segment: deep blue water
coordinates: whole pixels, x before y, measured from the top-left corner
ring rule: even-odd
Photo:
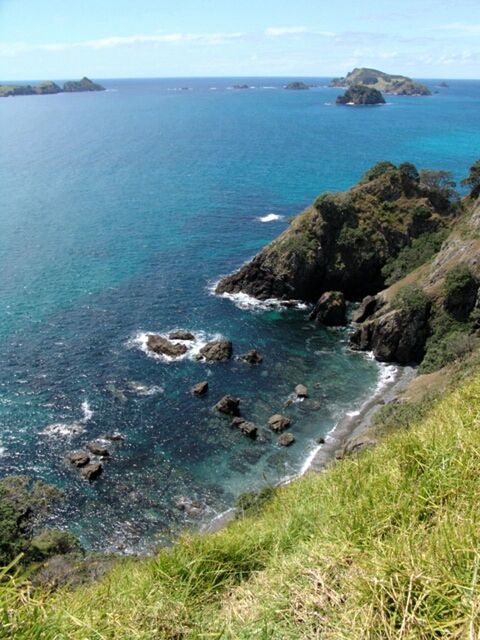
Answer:
[[[283,79],[247,79],[256,88],[239,92],[227,89],[238,79],[103,81],[108,91],[101,93],[19,97],[0,100],[0,180],[2,199],[0,214],[0,474],[26,473],[63,486],[68,500],[55,518],[95,548],[142,549],[169,538],[181,525],[204,521],[232,504],[239,492],[271,482],[298,471],[317,438],[329,431],[345,412],[359,408],[385,372],[368,357],[348,352],[346,331],[320,329],[308,322],[306,310],[251,310],[210,294],[209,287],[223,274],[232,271],[288,226],[288,219],[322,191],[343,189],[353,184],[370,165],[383,159],[451,170],[459,180],[480,154],[480,82],[454,81],[430,98],[390,98],[386,107],[346,108],[332,106],[338,91],[321,86],[309,91],[282,91]],[[236,355],[256,346],[264,356],[264,364],[254,368],[234,360],[226,364],[206,365],[188,359],[168,364],[146,356],[135,344],[135,336],[146,331],[167,331],[178,326],[206,335],[221,334],[233,340]],[[282,410],[294,417],[295,445],[283,450],[274,441],[250,442],[210,409],[225,392],[241,396],[243,414],[263,428],[269,415]],[[65,461],[64,454],[112,430],[126,435],[125,444],[113,446],[102,478],[88,486]],[[180,495],[200,501],[203,511],[199,519],[189,518],[174,505]],[[312,398],[284,409],[284,404],[297,382],[308,384]],[[192,398],[190,386],[206,377],[211,385],[207,397]],[[257,219],[273,211],[283,218],[265,224]],[[64,434],[74,424],[82,434]]]

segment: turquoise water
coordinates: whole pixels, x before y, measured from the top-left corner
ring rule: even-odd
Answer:
[[[0,100],[0,180],[2,195],[0,214],[0,341],[0,474],[28,473],[63,486],[67,499],[55,521],[74,530],[89,547],[142,550],[167,539],[184,524],[196,526],[231,505],[239,493],[298,471],[320,435],[327,433],[345,412],[359,407],[386,372],[365,356],[348,352],[346,330],[325,330],[308,323],[306,309],[287,310],[240,308],[231,301],[213,296],[209,289],[221,275],[232,271],[288,226],[288,218],[303,208],[321,191],[343,189],[355,182],[367,167],[382,159],[450,170],[460,179],[480,153],[480,82],[453,81],[430,98],[391,98],[385,107],[356,109],[331,106],[339,90],[321,87],[301,92],[282,91],[283,79],[249,79],[255,90],[231,91],[229,79],[103,81],[108,92],[15,98]],[[237,361],[209,366],[188,359],[170,364],[145,356],[134,339],[144,331],[167,331],[176,327],[188,328],[205,338],[219,333],[233,340],[236,355],[256,346],[266,358],[260,367],[249,367]],[[241,396],[243,414],[263,428],[269,415],[282,409],[293,417],[296,443],[285,451],[274,442],[249,442],[210,409],[225,392]],[[113,430],[126,435],[125,444],[111,446],[112,455],[99,481],[87,486],[64,460],[65,453]],[[284,409],[284,404],[298,381],[309,384],[311,399]],[[180,495],[200,502],[201,515],[191,518],[175,506]],[[189,387],[206,377],[211,385],[207,397],[192,398]],[[280,217],[270,223],[258,220],[272,211]]]

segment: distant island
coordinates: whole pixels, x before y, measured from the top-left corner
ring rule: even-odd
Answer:
[[[105,91],[105,88],[101,85],[92,81],[88,77],[84,77],[78,81],[68,81],[64,83],[63,88],[52,81],[45,81],[35,85],[0,85],[0,97],[11,97],[25,95],[48,95],[61,93],[80,92]]]
[[[387,94],[407,96],[419,95],[424,96],[431,95],[430,89],[425,85],[415,82],[411,78],[400,75],[391,75],[374,69],[364,68],[355,68],[344,77],[331,80],[330,87],[349,87],[353,85],[363,85]]]
[[[309,85],[308,85],[303,82],[297,81],[287,84],[285,87],[286,90],[308,90],[310,89]]]
[[[381,92],[374,88],[365,85],[355,84],[349,87],[344,94],[337,97],[336,102],[337,105],[368,105],[385,104],[385,100]]]

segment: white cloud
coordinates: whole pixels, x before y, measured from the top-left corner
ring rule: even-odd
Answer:
[[[449,31],[457,32],[463,34],[469,34],[471,35],[480,34],[480,24],[472,24],[457,22],[447,24],[437,27],[438,30]]]
[[[128,36],[112,36],[104,38],[70,43],[55,43],[29,44],[21,42],[7,43],[0,43],[0,57],[11,57],[20,54],[38,51],[55,52],[78,48],[101,49],[148,44],[168,43],[173,44],[186,42],[212,45],[223,44],[233,40],[240,40],[247,35],[241,32],[220,33],[198,34],[178,33],[162,34],[139,34]]]
[[[280,37],[288,35],[300,34],[305,33],[308,31],[306,27],[298,26],[291,27],[268,27],[265,31],[265,35],[269,37]]]

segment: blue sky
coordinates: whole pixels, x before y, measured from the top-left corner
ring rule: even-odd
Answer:
[[[176,0],[80,0],[0,0],[0,78],[7,80],[76,78],[86,75],[96,78],[134,77],[223,76],[321,76],[343,75],[354,66],[369,66],[422,78],[478,78],[480,67],[480,0],[405,0],[401,2],[352,0]]]

